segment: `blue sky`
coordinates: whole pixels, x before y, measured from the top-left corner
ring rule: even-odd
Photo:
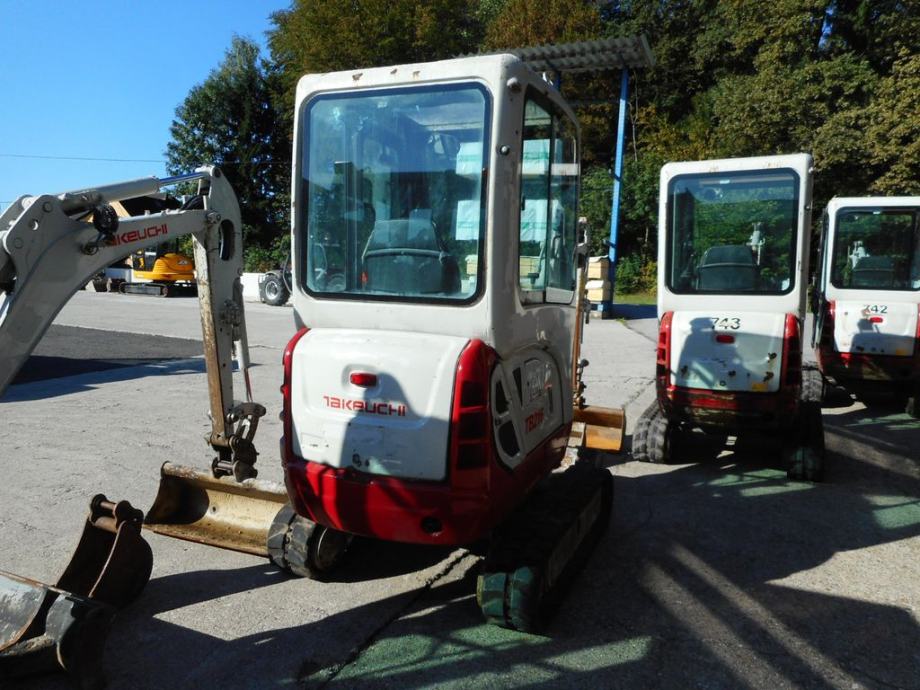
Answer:
[[[0,0],[0,210],[23,194],[55,193],[114,181],[165,174],[163,159],[174,111],[194,84],[200,83],[219,64],[234,34],[251,38],[264,47],[271,12],[289,7],[291,0],[215,0],[142,2],[107,0]],[[130,159],[156,162],[115,162],[14,157],[10,155]]]

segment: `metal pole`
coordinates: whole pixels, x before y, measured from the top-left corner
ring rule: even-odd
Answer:
[[[620,194],[626,131],[625,127],[629,84],[628,68],[624,67],[621,73],[621,84],[618,117],[617,140],[613,177],[612,202],[608,251],[609,264],[608,271],[608,278],[611,288],[611,300],[606,300],[601,303],[602,318],[612,318],[613,294],[615,286],[617,251],[617,245],[619,222]]]

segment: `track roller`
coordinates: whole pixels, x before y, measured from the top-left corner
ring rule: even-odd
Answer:
[[[818,482],[823,478],[825,458],[824,431],[820,403],[802,401],[799,417],[790,438],[783,450],[787,467],[787,475],[788,479]]]
[[[563,472],[554,472],[541,482],[523,504],[496,530],[477,581],[477,601],[487,620],[500,626],[527,632],[540,631],[563,594],[567,584],[580,570],[609,523],[613,498],[613,481],[609,472],[586,463],[577,463]]]
[[[297,576],[311,579],[322,580],[329,576],[342,561],[352,540],[353,535],[323,526],[296,514],[288,503],[277,514],[270,528],[267,543],[269,557],[276,566]]]

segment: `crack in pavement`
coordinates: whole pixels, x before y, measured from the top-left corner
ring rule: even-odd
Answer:
[[[462,551],[454,557],[439,571],[434,574],[420,587],[411,595],[405,604],[388,617],[369,634],[360,644],[353,648],[345,660],[329,667],[324,670],[326,676],[316,687],[321,689],[326,687],[348,666],[356,661],[383,633],[386,629],[405,615],[423,596],[430,592],[435,584],[450,574],[459,563],[472,555],[467,551]],[[298,680],[306,687],[309,677],[321,671],[311,670],[307,672],[299,674]]]

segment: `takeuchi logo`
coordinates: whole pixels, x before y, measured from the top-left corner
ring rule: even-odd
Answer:
[[[115,244],[119,245],[137,242],[168,234],[169,230],[166,222],[162,224],[148,227],[140,230],[132,230],[115,235]]]
[[[344,398],[324,395],[323,399],[326,406],[333,409],[339,409],[352,411],[365,414],[374,414],[384,416],[406,416],[406,405],[402,404],[395,404],[388,402],[378,402]]]

